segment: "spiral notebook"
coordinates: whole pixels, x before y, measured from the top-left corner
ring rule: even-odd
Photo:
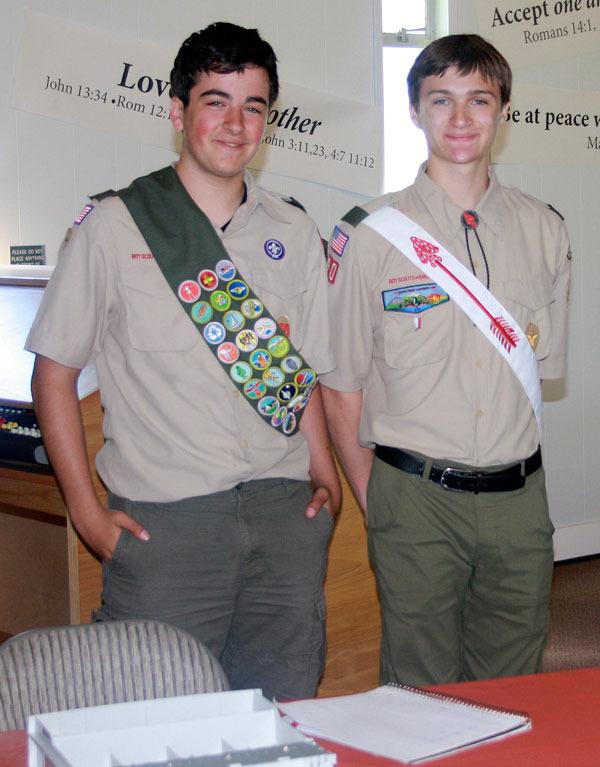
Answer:
[[[364,693],[345,696],[278,704],[279,710],[306,735],[323,738],[378,755],[400,760],[412,764],[506,736],[523,732],[531,728],[531,721],[528,715],[496,708],[441,694],[404,686],[386,685]]]

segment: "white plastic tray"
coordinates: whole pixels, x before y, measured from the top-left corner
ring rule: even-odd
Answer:
[[[28,720],[29,767],[160,767],[213,767],[243,765],[258,767],[281,764],[280,759],[292,767],[323,767],[336,764],[336,757],[286,723],[273,705],[263,697],[260,690],[241,690],[99,706],[31,716]]]

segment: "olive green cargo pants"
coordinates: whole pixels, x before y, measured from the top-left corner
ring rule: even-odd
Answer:
[[[549,519],[543,467],[528,477],[523,489],[508,492],[466,493],[447,490],[429,480],[403,472],[375,458],[368,491],[369,552],[377,580],[382,612],[381,681],[419,685],[538,672],[548,629],[548,613],[553,564],[552,536],[554,529]],[[430,460],[423,475],[429,475]]]

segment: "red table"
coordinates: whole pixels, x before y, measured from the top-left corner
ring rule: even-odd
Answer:
[[[431,689],[462,697],[473,701],[529,713],[533,721],[532,731],[441,758],[439,767],[556,767],[598,767],[600,763],[600,667],[580,670],[437,686]],[[26,767],[26,734],[22,732],[0,733],[0,767]],[[376,757],[341,746],[320,741],[338,754],[338,767],[398,767],[400,762]]]

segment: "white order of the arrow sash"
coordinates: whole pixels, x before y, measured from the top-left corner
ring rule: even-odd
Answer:
[[[542,432],[542,400],[538,367],[533,351],[523,331],[515,320],[486,287],[447,250],[420,226],[396,209],[384,207],[367,216],[362,222],[384,237],[446,292],[504,358],[517,377],[529,399],[535,415],[540,436]]]

